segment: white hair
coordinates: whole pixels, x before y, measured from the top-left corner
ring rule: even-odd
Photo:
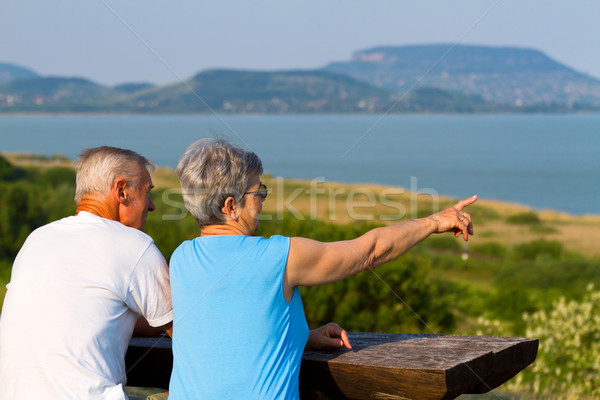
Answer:
[[[92,196],[94,197],[103,196],[109,193],[116,179],[123,178],[134,189],[139,189],[144,182],[143,178],[139,173],[139,169],[135,166],[140,166],[153,170],[154,166],[147,158],[133,151],[129,150],[106,146],[83,150],[76,162],[77,171],[76,178],[76,187],[75,200],[78,204],[84,196]]]
[[[219,225],[225,223],[225,218],[221,210],[227,197],[233,197],[238,204],[243,207],[244,203],[244,193],[248,190],[252,177],[261,175],[263,171],[262,162],[256,154],[245,150],[222,139],[201,139],[190,145],[180,159],[176,170],[181,186],[184,203],[189,212],[195,217],[201,227],[208,225]]]

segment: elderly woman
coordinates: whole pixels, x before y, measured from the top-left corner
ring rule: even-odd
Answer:
[[[171,257],[170,272],[174,318],[173,346],[174,364],[170,385],[170,400],[197,399],[298,399],[299,373],[301,357],[309,335],[298,287],[320,285],[340,280],[365,270],[370,270],[396,258],[433,233],[452,232],[466,240],[473,231],[470,216],[461,209],[477,200],[475,196],[429,217],[415,220],[399,225],[373,229],[355,240],[325,243],[299,237],[273,236],[269,238],[250,236],[259,228],[259,218],[268,188],[259,180],[263,171],[261,161],[257,156],[223,140],[203,139],[192,144],[181,157],[177,169],[185,205],[198,222],[201,229],[200,237],[181,244]],[[349,345],[344,331],[327,326],[308,344],[317,347],[332,345],[325,340],[331,335],[334,346]]]

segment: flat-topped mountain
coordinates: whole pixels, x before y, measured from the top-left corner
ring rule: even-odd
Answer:
[[[392,47],[376,47],[356,52],[350,61],[335,62],[326,66],[325,70],[346,74],[360,80],[394,92],[401,93],[416,87],[431,87],[468,94],[477,95],[488,101],[516,106],[527,105],[563,105],[572,106],[576,104],[600,106],[600,80],[578,72],[553,60],[542,52],[531,49],[508,47],[496,47],[441,44]]]

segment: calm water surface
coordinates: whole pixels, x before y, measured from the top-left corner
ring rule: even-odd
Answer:
[[[419,190],[433,189],[439,193],[461,197],[477,193],[480,197],[499,199],[527,204],[537,209],[550,208],[578,214],[600,214],[600,114],[579,115],[440,115],[348,116],[344,115],[296,116],[88,116],[0,117],[0,151],[66,155],[74,159],[83,148],[101,145],[110,145],[134,149],[160,165],[175,167],[179,157],[190,143],[199,138],[221,135],[254,151],[261,157],[266,171],[277,176],[311,179],[321,177],[329,181],[382,183],[410,188],[412,176],[413,188]]]

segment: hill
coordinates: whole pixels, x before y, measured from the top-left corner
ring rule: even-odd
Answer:
[[[211,70],[202,72],[184,82],[144,90],[116,103],[115,107],[138,112],[207,112],[211,109],[219,112],[250,113],[321,112],[355,112],[380,110],[391,104],[392,96],[388,91],[380,89],[341,74],[324,71],[279,71],[273,72],[226,70]]]
[[[127,94],[133,93],[153,87],[154,85],[150,83],[144,82],[140,82],[142,83],[127,83],[118,85],[114,87],[116,91],[124,93],[129,93]]]
[[[157,86],[145,83],[119,85],[113,88],[97,84],[87,79],[51,77],[14,81],[0,86],[0,112],[109,112],[158,113],[208,113],[213,111],[221,113],[353,113],[384,112],[390,109],[394,112],[464,112],[497,111],[498,106],[484,100],[480,96],[468,95],[431,88],[422,88],[402,97],[388,91],[344,75],[325,71],[281,71],[271,72],[228,70],[212,70],[199,73],[186,81],[169,85]]]
[[[437,45],[421,45],[394,47],[376,47],[356,52],[350,61],[332,63],[325,67],[325,70],[344,74],[400,94],[414,87],[430,87],[472,95],[477,95],[490,102],[518,106],[547,105],[565,105],[571,108],[600,106],[600,81],[572,69],[553,60],[540,51],[529,49],[505,47],[468,46],[460,45],[441,44]]]
[[[341,74],[324,71],[283,71],[271,72],[224,70],[203,71],[183,82],[161,86],[153,86],[147,83],[119,85],[113,88],[100,85],[86,79],[49,77],[15,81],[0,85],[0,110],[5,111],[123,112],[160,113],[198,113],[215,111],[237,113],[273,113],[356,112],[383,111],[393,103],[394,97],[390,92]]]
[[[378,47],[356,52],[351,61],[334,63],[317,70],[255,71],[219,69],[203,71],[184,81],[158,86],[147,83],[127,83],[113,87],[101,85],[84,78],[40,77],[32,71],[11,64],[0,64],[0,112],[108,112],[131,113],[325,113],[414,113],[543,112],[567,112],[587,110],[600,111],[600,81],[558,63],[539,51],[530,49],[475,46],[424,45],[420,46]],[[2,71],[9,81],[1,83]]]
[[[112,89],[95,83],[89,80],[82,78],[45,77],[12,81],[0,86],[0,107],[5,111],[40,111],[49,112],[58,111],[62,112],[85,111],[98,111],[103,109],[103,103],[110,102],[112,98],[116,97],[116,92]]]
[[[30,79],[39,77],[39,75],[33,71],[27,68],[22,67],[17,65],[5,63],[0,63],[0,84],[6,83],[22,79]]]

